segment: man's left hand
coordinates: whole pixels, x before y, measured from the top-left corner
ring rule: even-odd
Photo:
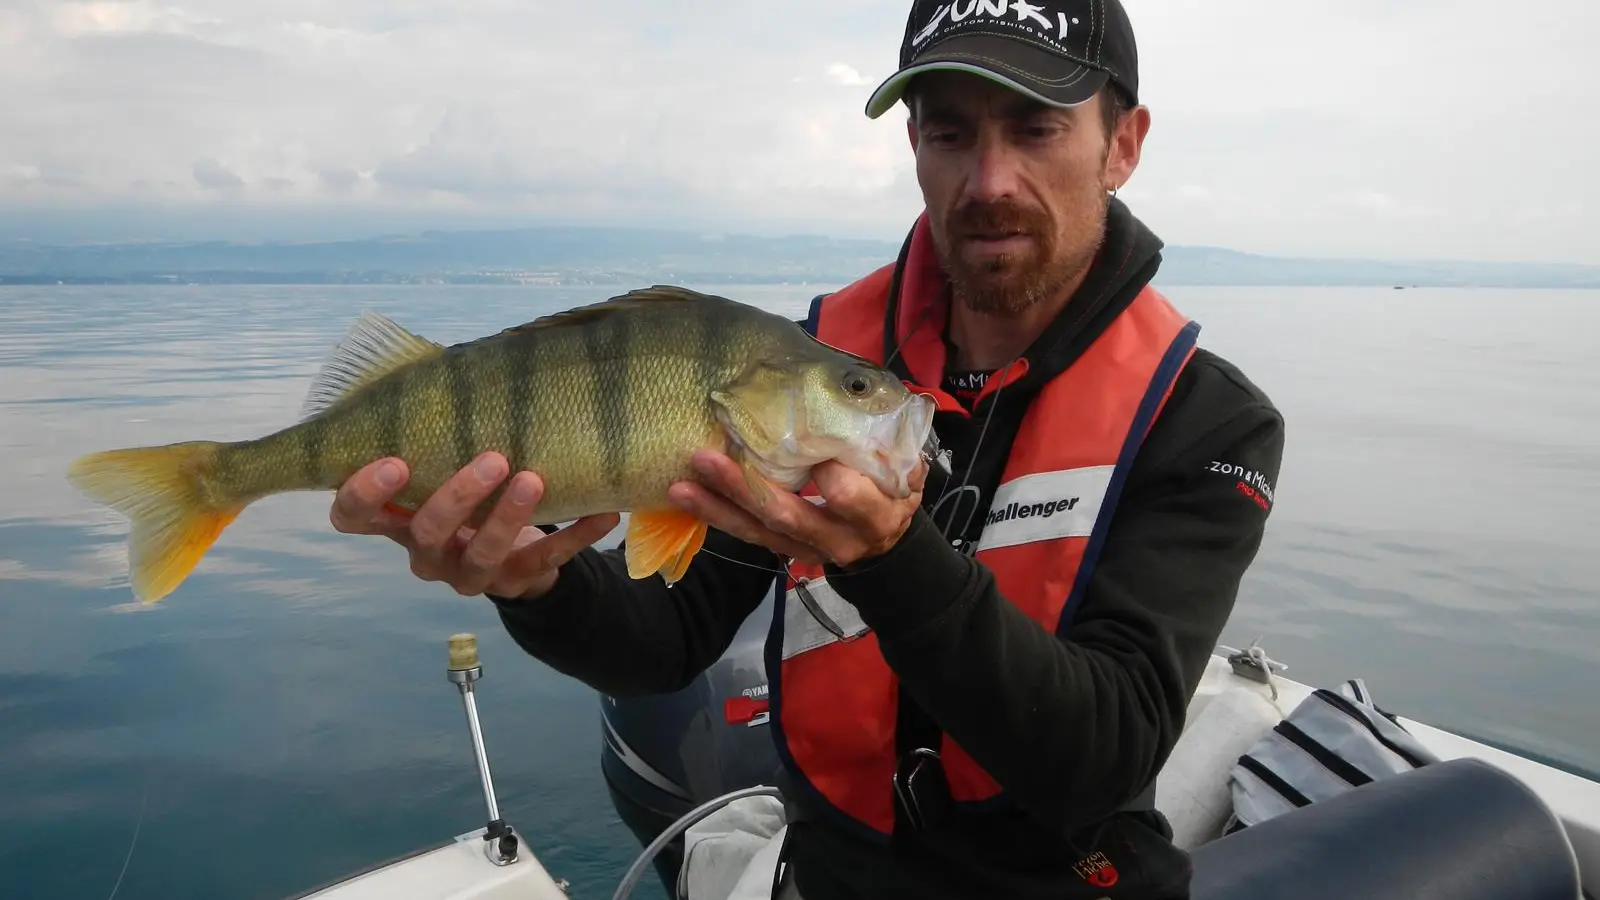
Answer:
[[[693,464],[705,483],[679,482],[672,486],[668,496],[684,510],[735,537],[812,565],[829,562],[845,567],[886,552],[903,536],[919,506],[926,473],[926,463],[921,461],[909,480],[913,492],[902,500],[885,495],[869,478],[834,460],[814,468],[813,481],[826,506],[820,506],[794,493],[776,488],[766,491],[765,503],[752,492],[739,465],[722,452],[702,451],[695,453]]]

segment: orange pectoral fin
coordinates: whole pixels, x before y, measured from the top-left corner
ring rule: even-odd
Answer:
[[[659,571],[669,585],[682,578],[694,556],[702,547],[707,531],[706,523],[686,512],[674,509],[632,512],[626,534],[626,557],[630,578],[641,579]]]
[[[414,517],[416,511],[402,507],[392,502],[386,502],[382,507],[384,511],[404,517],[408,519]]]

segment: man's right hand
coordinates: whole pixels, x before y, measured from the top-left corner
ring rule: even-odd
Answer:
[[[503,455],[488,451],[452,476],[412,516],[385,507],[409,479],[408,466],[397,458],[374,461],[351,476],[339,489],[331,506],[330,521],[337,531],[348,534],[373,534],[386,536],[408,550],[412,572],[422,580],[444,582],[464,597],[486,593],[504,597],[537,598],[555,585],[560,566],[610,532],[621,519],[615,512],[586,517],[550,535],[528,524],[543,493],[542,480],[532,472],[519,472],[486,519],[475,531],[464,524],[476,508],[504,481],[510,468]]]

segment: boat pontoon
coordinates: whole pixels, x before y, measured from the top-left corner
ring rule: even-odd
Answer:
[[[1404,717],[1394,719],[1439,759],[1230,833],[1231,775],[1239,758],[1313,693],[1312,687],[1283,677],[1284,666],[1254,646],[1241,650],[1224,647],[1214,654],[1190,706],[1184,732],[1157,782],[1156,804],[1173,824],[1175,842],[1192,852],[1195,868],[1193,900],[1248,898],[1252,900],[1423,900],[1593,900],[1600,895],[1600,782]],[[777,762],[768,727],[762,645],[771,598],[745,624],[722,659],[677,694],[623,701],[600,697],[603,745],[600,762],[615,810],[644,848],[613,893],[616,900],[631,896],[652,865],[666,886],[679,889],[685,833],[732,804],[773,798]],[[382,862],[327,886],[297,895],[296,900],[565,900],[569,886],[544,867],[536,851],[500,816],[474,697],[482,673],[473,636],[457,634],[449,640],[448,678],[460,691],[485,801],[485,824],[401,858]],[[677,900],[727,900],[680,896]]]

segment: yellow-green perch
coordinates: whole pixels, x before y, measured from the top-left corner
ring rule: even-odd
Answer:
[[[94,453],[74,461],[68,476],[85,494],[130,518],[130,576],[135,596],[152,603],[178,588],[222,532],[250,503],[272,494],[300,490],[334,490],[363,465],[391,455],[406,460],[412,476],[396,504],[414,510],[450,476],[487,449],[505,454],[513,469],[538,472],[546,487],[533,524],[553,524],[603,512],[631,512],[626,540],[629,575],[678,581],[701,546],[707,527],[667,501],[669,484],[694,477],[689,458],[700,448],[724,450],[741,463],[753,486],[800,490],[815,464],[837,458],[902,498],[931,425],[933,403],[878,366],[818,342],[792,321],[746,304],[671,286],[656,286],[535,320],[480,339],[448,347],[414,335],[381,315],[364,312],[322,368],[309,393],[301,422],[260,438],[235,442],[198,441]],[[477,523],[499,497],[498,491],[476,511]]]

